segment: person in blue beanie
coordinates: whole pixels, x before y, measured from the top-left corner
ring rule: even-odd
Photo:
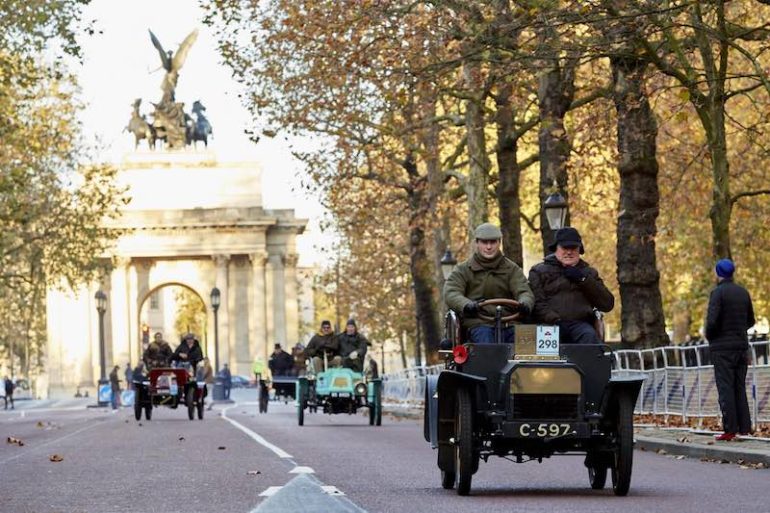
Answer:
[[[733,281],[735,266],[731,259],[720,259],[715,266],[718,284],[711,292],[707,312],[705,333],[708,340],[722,415],[724,433],[715,438],[721,441],[730,441],[738,434],[747,435],[751,430],[751,421],[745,383],[750,357],[747,331],[756,323],[751,298],[747,290]]]

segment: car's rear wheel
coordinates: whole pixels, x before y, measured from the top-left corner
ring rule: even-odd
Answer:
[[[145,417],[147,421],[151,420],[152,416],[152,405],[148,405],[144,407],[145,411]]]
[[[456,476],[454,472],[449,472],[442,470],[441,473],[441,482],[442,488],[447,489],[453,489],[455,484]]]
[[[187,391],[185,395],[185,400],[187,407],[189,420],[194,420],[195,414],[194,388],[190,387]]]
[[[625,496],[629,492],[633,462],[633,403],[628,397],[622,396],[619,400],[617,412],[616,443],[612,473],[613,490],[616,496]]]
[[[369,424],[372,425],[381,426],[382,420],[382,391],[380,382],[373,382],[373,401],[369,409]]]
[[[140,390],[137,388],[134,395],[134,408],[135,420],[139,421],[141,418],[142,411]]]
[[[205,403],[205,399],[203,394],[201,390],[200,398],[197,404],[197,415],[199,420],[202,420],[204,416]]]
[[[474,469],[477,464],[473,459],[477,456],[473,448],[473,415],[471,398],[468,390],[462,387],[457,394],[455,430],[455,483],[457,487],[457,494],[462,496],[470,494],[472,477]]]

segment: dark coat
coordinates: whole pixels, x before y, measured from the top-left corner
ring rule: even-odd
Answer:
[[[268,364],[270,370],[274,376],[283,376],[290,375],[294,365],[294,361],[293,357],[283,350],[280,350],[277,354],[273,353],[270,358]]]
[[[533,293],[521,268],[512,261],[503,256],[495,269],[485,269],[473,257],[455,267],[444,285],[444,296],[447,307],[459,313],[471,300],[490,299],[512,299],[524,304],[531,310],[534,303]],[[463,324],[467,329],[483,325],[491,325],[495,323],[477,318],[468,318],[463,320]],[[484,312],[488,315],[494,317],[496,307],[488,306]]]
[[[15,388],[15,386],[11,379],[5,379],[4,382],[4,388],[6,396],[12,396]]]
[[[120,389],[120,387],[118,375],[118,369],[116,368],[110,372],[109,377],[110,384],[113,391],[116,391]]]
[[[354,351],[358,351],[358,357],[362,362],[366,353],[369,344],[367,339],[359,333],[348,335],[345,331],[337,336],[338,340],[340,355],[344,358]]]
[[[725,279],[711,292],[707,311],[706,328],[706,336],[711,351],[718,351],[737,350],[744,351],[749,348],[747,331],[756,323],[751,299],[747,290],[730,279]]]
[[[173,352],[169,344],[165,341],[161,340],[160,342],[155,341],[151,342],[145,351],[144,350],[143,359],[145,365],[148,369],[167,366],[173,354]]]
[[[309,358],[318,356],[318,357],[322,358],[325,351],[329,357],[339,355],[339,343],[336,336],[333,333],[326,335],[318,333],[311,338],[305,350],[305,355]]]
[[[585,280],[579,283],[571,281],[563,275],[565,267],[557,260],[555,255],[551,254],[529,271],[529,282],[535,296],[535,307],[533,313],[533,319],[537,322],[548,324],[555,324],[561,321],[580,321],[593,322],[594,318],[593,307],[605,313],[611,311],[614,306],[614,297],[604,284],[597,271],[586,262],[581,259],[575,267],[583,271],[585,275]]]
[[[194,340],[193,346],[189,347],[186,341],[183,341],[176,349],[171,359],[174,361],[191,363],[190,364],[195,367],[203,358],[202,350],[197,340]],[[185,357],[180,356],[184,353]]]

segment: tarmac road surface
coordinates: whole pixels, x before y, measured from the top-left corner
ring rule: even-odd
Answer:
[[[454,491],[441,489],[435,453],[422,439],[422,422],[385,416],[381,427],[370,427],[366,416],[307,414],[304,427],[298,427],[293,404],[271,403],[269,414],[258,414],[251,389],[232,391],[237,404],[217,406],[201,421],[188,421],[185,409],[155,408],[152,421],[135,422],[130,408],[114,413],[104,409],[68,408],[42,408],[0,412],[0,513],[84,512],[301,512],[511,512],[640,512],[770,511],[767,495],[770,470],[742,469],[737,465],[710,463],[636,451],[631,490],[628,497],[615,497],[610,489],[591,491],[582,457],[564,456],[518,465],[498,457],[480,465],[470,497],[458,497]],[[8,436],[22,441],[23,446],[7,442]],[[63,461],[50,461],[55,454]]]

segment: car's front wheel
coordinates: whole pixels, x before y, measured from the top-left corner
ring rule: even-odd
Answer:
[[[613,490],[616,496],[625,496],[629,492],[633,462],[633,402],[627,397],[620,397],[617,412],[616,443],[612,473]]]
[[[606,483],[607,473],[607,468],[603,466],[589,466],[588,469],[589,482],[592,489],[597,490],[604,489]]]
[[[470,393],[466,388],[458,389],[457,398],[455,424],[455,481],[458,495],[468,495],[470,491],[473,472],[479,462],[473,460],[478,457],[473,446],[473,413]]]

